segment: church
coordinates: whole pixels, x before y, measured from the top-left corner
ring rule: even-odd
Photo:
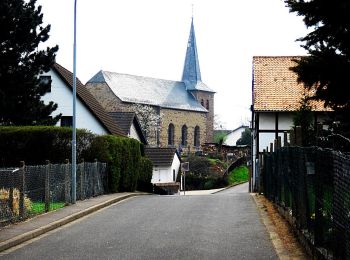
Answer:
[[[182,80],[176,81],[152,78],[118,73],[101,70],[86,83],[86,87],[107,112],[129,111],[133,111],[137,113],[139,117],[140,107],[147,107],[158,121],[156,124],[148,126],[146,137],[149,145],[155,147],[175,147],[184,150],[196,151],[201,149],[201,144],[213,141],[214,97],[215,92],[202,82],[197,49],[193,18],[192,18],[183,71]],[[152,120],[145,120],[146,125]],[[144,123],[140,120],[141,125]]]

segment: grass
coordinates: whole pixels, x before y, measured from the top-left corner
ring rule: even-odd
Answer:
[[[43,202],[32,202],[31,207],[30,213],[31,212],[33,214],[40,214],[45,212],[45,203]],[[66,205],[65,204],[64,202],[51,202],[49,207],[49,211],[52,211],[57,209],[62,208]]]
[[[249,177],[249,170],[247,166],[242,165],[242,166],[236,168],[232,171],[230,172],[228,176],[229,184],[230,185],[246,181],[248,181]]]

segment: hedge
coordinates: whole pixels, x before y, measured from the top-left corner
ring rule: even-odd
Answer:
[[[85,130],[77,129],[77,160],[93,161],[95,159],[102,162],[107,162],[109,169],[109,187],[111,192],[126,191],[134,191],[137,189],[151,192],[152,164],[148,159],[141,156],[143,147],[137,140],[129,138],[109,135],[97,136]],[[11,167],[18,166],[20,161],[25,161],[27,165],[33,165],[44,164],[47,159],[54,163],[61,163],[71,158],[71,149],[72,129],[68,128],[48,126],[25,126],[23,127],[0,127],[0,167]]]
[[[53,163],[61,163],[71,158],[71,146],[72,132],[71,128],[48,126],[4,126],[0,128],[0,167],[13,167],[18,166],[20,161],[25,161],[27,165],[33,165],[44,164],[46,160],[50,160]],[[88,131],[77,129],[77,160],[79,161],[84,157],[84,153],[89,149],[91,143],[95,135]]]
[[[147,189],[146,183],[150,183],[152,176],[152,165],[149,160],[141,156],[141,149],[140,144],[137,140],[128,138],[107,135],[105,136],[99,136],[94,139],[91,145],[91,154],[89,155],[100,161],[105,162],[109,165],[109,187],[111,192],[126,191],[135,191],[138,185],[141,185],[140,189]]]
[[[152,192],[153,190],[153,186],[151,182],[153,169],[153,165],[151,161],[147,158],[143,157],[141,159],[141,166],[138,180],[137,184],[137,188],[139,191]]]

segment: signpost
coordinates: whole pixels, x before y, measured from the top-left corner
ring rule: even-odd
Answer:
[[[189,162],[183,162],[185,163],[181,163],[181,169],[183,181],[183,188],[184,194],[185,196],[186,187],[185,189],[186,181],[186,171],[189,171]]]

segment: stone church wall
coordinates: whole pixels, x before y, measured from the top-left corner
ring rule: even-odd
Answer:
[[[210,122],[213,122],[208,113],[199,112],[182,110],[160,108],[154,108],[155,113],[160,113],[161,117],[161,125],[159,131],[151,131],[150,135],[146,137],[150,146],[168,147],[168,127],[170,123],[173,123],[175,127],[174,140],[174,146],[179,147],[182,140],[182,126],[187,125],[187,146],[182,149],[187,152],[189,146],[191,151],[195,151],[197,149],[194,145],[194,130],[197,125],[200,129],[200,144],[204,144],[209,136],[207,133],[208,125],[212,128],[213,124]],[[123,102],[114,94],[107,84],[100,84],[88,83],[86,86],[89,91],[106,110],[108,112],[121,111],[126,112],[130,111],[134,112],[134,104]],[[213,107],[213,99],[209,99],[209,106]]]
[[[189,145],[191,151],[195,151],[197,149],[194,145],[194,130],[197,125],[200,129],[200,144],[204,144],[206,136],[206,122],[207,118],[205,113],[190,111],[167,109],[162,108],[161,111],[162,117],[162,121],[160,135],[160,147],[168,147],[168,127],[171,122],[175,126],[174,136],[174,144],[177,148],[181,144],[182,138],[182,126],[185,125],[187,126],[187,146],[182,148],[185,151],[187,151]]]
[[[119,99],[109,87],[106,83],[89,83],[85,85],[87,86],[86,87],[89,91],[101,105],[107,112],[124,111],[129,111],[128,108],[129,106],[127,105]]]
[[[202,106],[206,108],[209,112],[207,115],[206,126],[207,131],[206,132],[206,138],[205,142],[209,143],[214,141],[213,140],[213,135],[214,129],[213,131],[214,119],[214,93],[207,92],[201,91],[193,91],[192,94],[194,95],[198,102],[202,104]]]

